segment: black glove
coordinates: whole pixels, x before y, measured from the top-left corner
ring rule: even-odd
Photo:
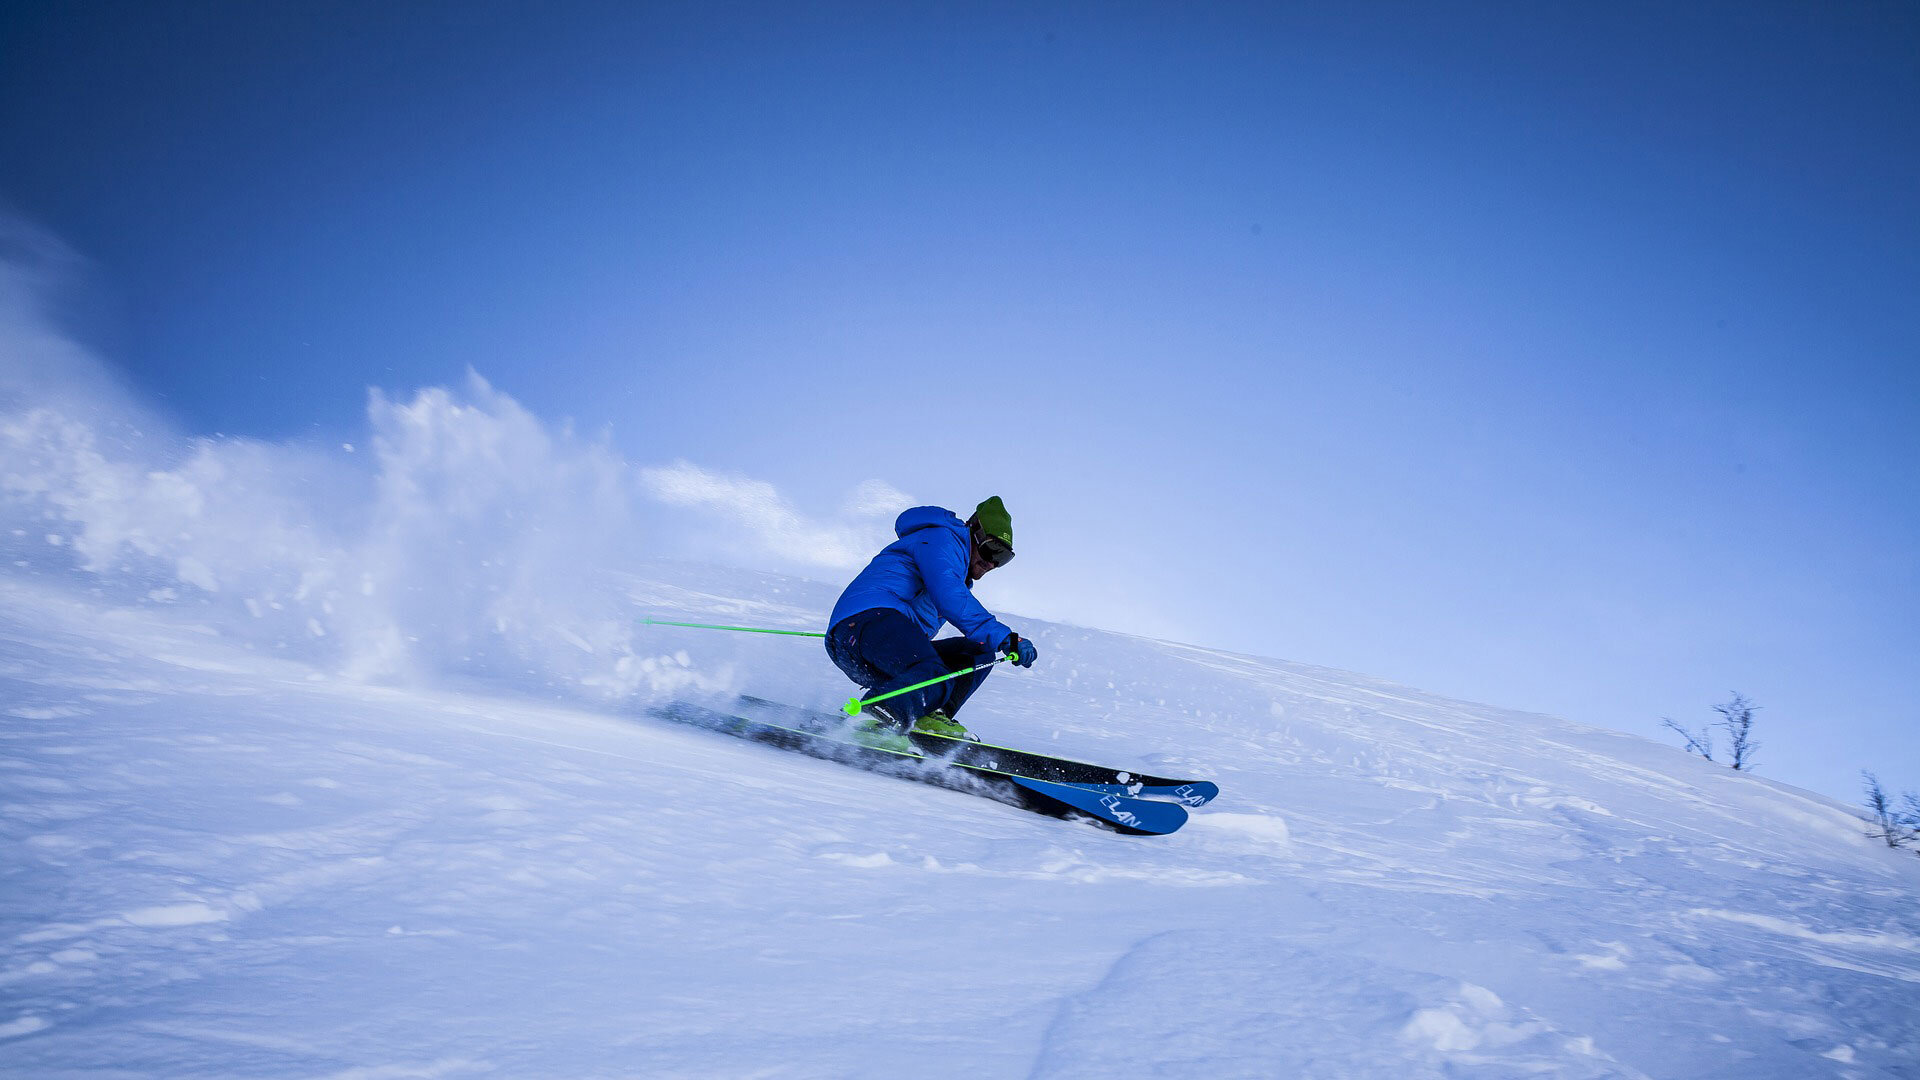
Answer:
[[[1037,658],[1037,650],[1033,644],[1016,633],[1010,633],[1000,647],[1000,653],[1013,655],[1012,663],[1020,667],[1031,667]]]

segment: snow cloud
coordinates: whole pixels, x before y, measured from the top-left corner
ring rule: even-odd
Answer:
[[[766,481],[714,472],[686,460],[650,467],[627,461],[609,442],[539,418],[474,372],[458,387],[428,387],[403,396],[370,391],[362,449],[186,434],[127,392],[112,368],[60,331],[50,299],[79,264],[56,242],[19,225],[0,226],[0,574],[37,587],[84,589],[90,601],[173,611],[263,652],[296,657],[359,679],[412,680],[448,675],[499,677],[605,696],[718,688],[727,674],[703,670],[683,655],[654,656],[636,639],[622,575],[652,556],[694,549],[713,560],[806,571],[855,567],[891,536],[890,521],[909,499],[878,479],[856,486],[836,511],[810,515]]]

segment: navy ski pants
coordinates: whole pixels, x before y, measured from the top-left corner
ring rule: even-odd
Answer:
[[[888,608],[874,608],[848,616],[831,628],[824,642],[830,659],[854,682],[867,690],[868,697],[965,669],[991,658],[991,654],[965,638],[928,639],[908,615]],[[935,684],[890,700],[887,706],[910,721],[937,709],[953,717],[990,671],[990,667]]]

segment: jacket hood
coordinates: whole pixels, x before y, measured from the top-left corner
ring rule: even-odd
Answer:
[[[956,531],[964,538],[967,534],[965,525],[951,510],[936,506],[921,506],[905,510],[895,521],[896,536],[903,538],[913,532],[928,528],[945,527]]]

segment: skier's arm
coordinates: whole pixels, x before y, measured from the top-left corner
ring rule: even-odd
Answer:
[[[954,626],[965,636],[988,650],[996,651],[1012,632],[981,605],[968,588],[966,578],[968,553],[964,543],[950,534],[927,537],[912,545],[911,549],[929,593],[941,618]]]

